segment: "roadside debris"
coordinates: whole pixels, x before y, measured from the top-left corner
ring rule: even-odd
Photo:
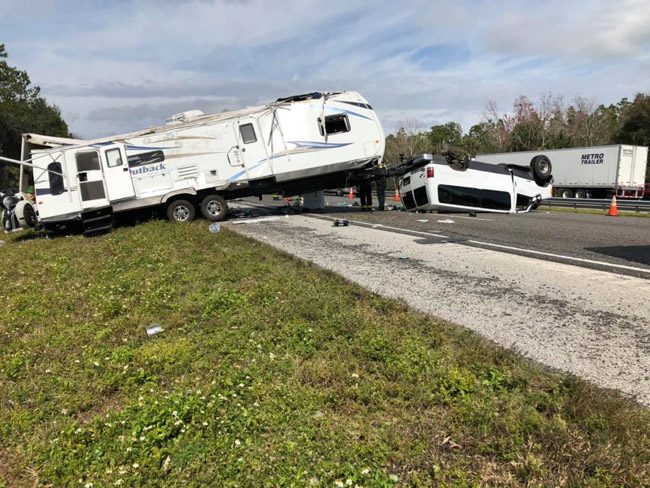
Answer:
[[[150,337],[157,334],[161,333],[164,329],[158,324],[152,324],[146,328],[147,335]]]
[[[441,223],[451,224],[455,223],[455,221],[450,219],[442,219],[444,220],[439,220],[436,222]]]
[[[216,222],[214,223],[212,223],[209,227],[210,232],[212,233],[216,233],[220,232],[221,228],[220,224]]]
[[[398,255],[398,259],[409,259],[408,256],[404,255],[400,255],[399,257]]]
[[[346,219],[336,219],[334,222],[333,226],[336,227],[344,226],[348,226],[350,225],[350,221]]]
[[[427,223],[428,221],[428,219],[418,219],[417,222],[423,223]]]

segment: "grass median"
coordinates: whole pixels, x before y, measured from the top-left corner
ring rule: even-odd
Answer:
[[[0,486],[109,486],[420,486],[541,485],[640,486],[650,484],[650,412],[614,393],[600,390],[574,378],[546,371],[463,330],[409,310],[404,304],[377,296],[334,275],[228,231],[211,234],[205,221],[180,226],[157,221],[90,239],[74,236],[46,240],[26,234],[5,238],[0,263],[2,313],[0,323]],[[160,324],[164,331],[149,338],[145,330],[150,324]]]

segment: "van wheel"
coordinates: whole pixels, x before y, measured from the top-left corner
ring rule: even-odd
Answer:
[[[174,222],[189,222],[193,221],[196,215],[196,211],[194,205],[189,201],[182,199],[172,201],[168,206],[166,214],[169,221]]]
[[[228,206],[226,200],[219,195],[212,194],[205,197],[202,201],[200,206],[203,217],[210,221],[215,222],[223,220],[228,212]]]
[[[543,155],[539,155],[532,158],[530,165],[533,173],[534,180],[538,185],[543,186],[551,180],[552,174],[552,167],[551,162],[548,157]]]

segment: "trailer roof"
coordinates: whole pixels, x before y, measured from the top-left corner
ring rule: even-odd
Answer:
[[[23,133],[23,140],[34,145],[53,148],[64,146],[84,146],[117,141],[125,141],[131,138],[151,134],[162,133],[168,131],[211,123],[269,110],[276,107],[289,105],[327,96],[336,95],[345,92],[316,92],[309,94],[277,99],[277,101],[263,105],[225,112],[192,116],[183,121],[175,121],[162,125],[127,133],[99,138],[89,140],[55,137],[33,133]],[[315,96],[318,93],[320,97]]]

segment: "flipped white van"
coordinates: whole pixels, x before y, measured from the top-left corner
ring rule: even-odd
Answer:
[[[476,161],[470,161],[423,154],[413,161],[411,170],[403,174],[398,181],[400,197],[405,208],[410,211],[425,211],[429,210],[465,212],[524,213],[536,208],[542,200],[552,196],[552,166],[549,159],[542,155],[533,158],[529,166],[506,164],[495,165]]]

